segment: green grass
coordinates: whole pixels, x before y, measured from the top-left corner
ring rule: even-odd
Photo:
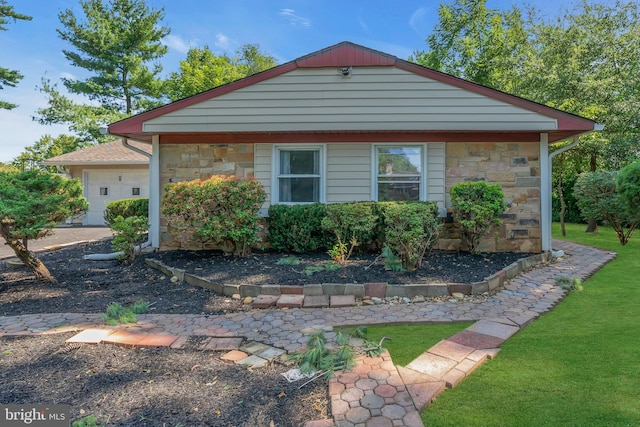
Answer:
[[[572,292],[559,306],[530,325],[503,345],[501,354],[495,359],[485,364],[453,390],[446,390],[422,415],[423,422],[430,427],[449,426],[640,426],[640,275],[640,235],[635,235],[625,247],[621,246],[611,228],[602,227],[599,235],[584,234],[585,225],[568,225],[565,239],[618,252],[618,257],[585,282],[583,292]],[[559,227],[554,224],[554,237],[560,238]]]
[[[425,351],[443,339],[445,339],[469,327],[472,323],[451,323],[416,325],[390,326],[379,325],[366,327],[368,331],[367,338],[373,342],[378,343],[384,335],[392,339],[390,340],[385,340],[383,344],[384,348],[388,349],[393,360],[396,365],[405,366]]]

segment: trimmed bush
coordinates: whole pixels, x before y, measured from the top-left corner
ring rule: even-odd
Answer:
[[[374,236],[374,230],[378,217],[373,212],[371,203],[340,203],[327,205],[324,218],[322,220],[322,228],[327,231],[335,235],[334,245],[329,252],[331,257],[339,263],[344,264],[349,258],[355,248],[361,245],[366,245],[371,243]]]
[[[621,169],[616,178],[616,189],[621,198],[621,202],[630,218],[631,219],[636,221],[640,220],[640,160],[637,161],[628,165]]]
[[[148,218],[141,216],[132,216],[125,218],[122,216],[118,216],[112,220],[111,228],[114,234],[112,242],[112,246],[115,251],[123,253],[118,257],[123,263],[128,264],[134,261],[137,254],[135,248],[143,242],[149,229]]]
[[[395,254],[400,257],[405,268],[411,271],[421,267],[424,254],[433,247],[437,241],[443,221],[439,218],[437,204],[430,202],[390,202],[385,204],[383,211],[385,220],[385,244]]]
[[[603,221],[614,229],[621,244],[625,245],[629,240],[638,223],[637,214],[629,210],[628,204],[629,200],[620,196],[616,187],[616,178],[619,172],[613,171],[598,171],[581,173],[574,186],[574,190],[582,215],[585,219],[592,218]]]
[[[300,253],[313,252],[327,247],[330,241],[330,235],[322,227],[321,223],[325,213],[326,205],[318,203],[299,205],[290,205],[276,204],[269,207],[268,229],[269,239],[272,248],[278,251]]]
[[[480,240],[490,226],[501,224],[500,216],[506,209],[503,192],[499,184],[489,184],[483,181],[469,182],[464,181],[453,185],[450,190],[451,201],[454,209],[455,219],[462,227],[462,244],[466,246],[470,252],[477,252]]]
[[[104,213],[104,219],[107,225],[111,228],[113,222],[116,217],[121,216],[127,218],[135,216],[148,218],[149,203],[148,198],[131,198],[127,199],[124,199],[112,202],[108,204]]]
[[[194,238],[203,243],[213,243],[227,254],[237,256],[246,256],[250,251],[250,246],[259,240],[258,233],[260,229],[258,212],[266,197],[262,185],[255,179],[240,179],[233,176],[213,176],[207,180],[197,180],[166,184],[162,206],[162,212],[167,218],[170,227],[178,231],[180,238]]]

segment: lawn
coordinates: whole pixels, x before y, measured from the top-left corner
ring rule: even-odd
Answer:
[[[602,227],[599,235],[585,234],[583,225],[568,225],[566,239],[615,251],[619,256],[586,282],[583,291],[571,293],[559,306],[530,325],[505,343],[499,356],[483,366],[453,390],[445,391],[422,415],[423,422],[430,427],[447,426],[640,426],[640,275],[640,234],[635,235],[625,247],[621,246],[611,228]],[[559,226],[554,225],[554,237],[560,238]]]

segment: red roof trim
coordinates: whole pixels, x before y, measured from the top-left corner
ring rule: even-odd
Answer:
[[[136,135],[138,139],[147,140],[141,126],[146,121],[206,100],[217,97],[300,68],[306,68],[360,66],[392,66],[485,96],[495,99],[547,116],[558,119],[558,131],[573,131],[573,134],[594,131],[595,121],[568,113],[484,86],[424,67],[420,65],[399,59],[394,56],[348,42],[342,42],[257,74],[248,77],[172,103],[112,124],[107,128],[112,135],[129,136]]]

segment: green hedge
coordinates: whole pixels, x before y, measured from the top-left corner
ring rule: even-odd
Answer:
[[[104,219],[107,225],[111,227],[116,217],[121,216],[125,219],[133,216],[148,218],[148,198],[132,198],[128,199],[124,199],[112,202],[108,204],[104,213]]]
[[[326,205],[318,203],[301,205],[286,205],[278,204],[269,206],[268,217],[268,234],[271,247],[277,251],[299,253],[313,252],[327,247],[332,236],[321,228],[321,223],[326,211]]]

